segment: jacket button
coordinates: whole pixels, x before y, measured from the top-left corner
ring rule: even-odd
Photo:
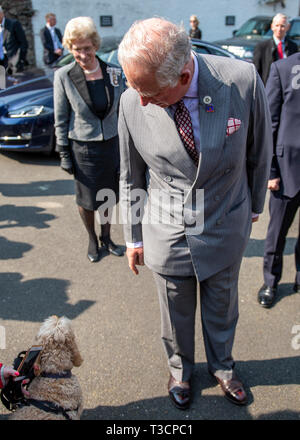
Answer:
[[[221,225],[223,223],[222,219],[218,219],[216,222],[217,225]]]
[[[224,173],[225,174],[229,174],[231,171],[231,169],[229,168],[227,168]]]
[[[172,180],[173,180],[171,176],[167,176],[163,179],[167,182],[172,182]]]
[[[215,201],[219,201],[220,200],[220,196],[218,195],[217,194],[214,198]]]

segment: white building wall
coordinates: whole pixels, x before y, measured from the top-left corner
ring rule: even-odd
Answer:
[[[63,31],[66,24],[71,18],[78,16],[91,16],[97,25],[101,36],[116,35],[123,35],[135,20],[158,16],[164,17],[176,23],[182,22],[187,30],[189,29],[189,18],[191,14],[196,14],[200,20],[200,27],[202,31],[202,38],[207,41],[212,41],[231,36],[233,30],[238,28],[249,18],[256,15],[268,15],[272,16],[279,12],[283,12],[291,18],[299,14],[300,0],[285,0],[286,8],[282,7],[280,3],[272,4],[266,4],[265,0],[136,0],[110,0],[106,1],[96,0],[32,0],[32,4],[35,11],[33,18],[33,27],[35,38],[36,59],[39,66],[43,66],[42,57],[42,47],[39,34],[40,29],[45,25],[45,14],[49,12],[55,13],[57,17],[57,26]],[[100,15],[113,15],[113,27],[100,27]],[[228,14],[235,16],[235,26],[225,26],[225,18]]]

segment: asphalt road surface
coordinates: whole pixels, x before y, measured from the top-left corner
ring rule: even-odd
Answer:
[[[238,407],[225,400],[219,387],[208,373],[202,339],[199,307],[197,317],[196,348],[196,363],[193,381],[194,399],[189,411],[182,412],[172,406],[167,395],[168,370],[160,338],[160,317],[158,300],[151,272],[144,266],[137,277],[128,270],[126,257],[120,258],[105,254],[99,263],[91,264],[87,258],[87,236],[78,214],[74,199],[74,189],[72,177],[61,171],[57,157],[3,152],[0,156],[0,293],[0,361],[9,365],[19,352],[31,346],[42,321],[52,314],[68,316],[72,321],[84,362],[80,368],[72,370],[78,377],[83,389],[85,404],[82,418],[93,420],[234,420],[283,419],[300,420],[300,294],[294,293],[292,289],[295,273],[293,250],[297,235],[296,220],[289,232],[285,249],[283,277],[279,287],[277,301],[271,309],[263,309],[257,302],[257,292],[262,284],[262,255],[268,220],[267,206],[258,223],[254,224],[251,237],[242,264],[239,287],[240,314],[233,353],[236,360],[236,368],[250,395],[249,406]],[[124,244],[121,224],[112,226],[112,239],[119,244]],[[0,420],[7,419],[8,410],[0,407]]]

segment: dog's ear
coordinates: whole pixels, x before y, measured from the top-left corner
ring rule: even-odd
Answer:
[[[82,364],[83,360],[83,359],[80,354],[79,350],[75,341],[75,339],[73,340],[72,353],[72,360],[73,364],[75,367],[79,367]]]

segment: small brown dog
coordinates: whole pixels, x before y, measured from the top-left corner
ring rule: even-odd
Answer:
[[[43,346],[38,362],[35,366],[36,376],[29,385],[28,390],[30,397],[26,400],[27,404],[17,409],[10,417],[11,420],[64,420],[68,419],[79,420],[83,409],[83,402],[82,391],[77,378],[71,372],[73,366],[79,367],[83,361],[75,341],[75,336],[71,326],[70,320],[65,317],[52,316],[45,320],[40,329],[36,339],[36,343]]]

